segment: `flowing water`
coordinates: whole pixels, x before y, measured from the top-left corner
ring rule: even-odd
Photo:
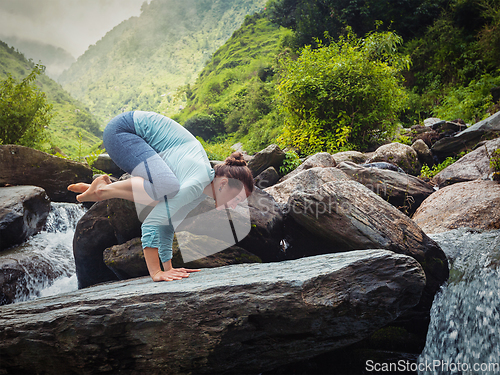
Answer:
[[[416,364],[419,375],[436,374],[500,374],[500,230],[480,232],[462,228],[430,236],[439,243],[448,256],[450,263],[450,279],[437,295],[431,310],[431,318],[426,345]],[[31,259],[36,258],[39,264],[43,263],[45,272],[28,272],[26,279],[26,287],[16,298],[15,302],[77,290],[77,284],[72,247],[73,236],[77,222],[86,211],[81,205],[62,203],[52,203],[51,211],[44,230],[30,239],[16,251],[28,252]]]
[[[500,230],[477,232],[462,228],[430,236],[440,244],[450,260],[450,279],[437,295],[431,310],[431,320],[425,348],[419,358],[418,365],[418,374],[500,374]]]
[[[77,222],[82,217],[86,210],[83,206],[69,203],[51,203],[51,208],[44,229],[15,250],[19,254],[32,260],[32,264],[23,266],[26,274],[22,283],[23,287],[18,289],[14,302],[26,301],[38,297],[49,296],[71,291],[78,290],[72,246],[73,238]]]

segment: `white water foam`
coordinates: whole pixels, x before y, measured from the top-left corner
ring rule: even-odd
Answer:
[[[29,239],[26,243],[19,247],[19,250],[28,255],[31,260],[29,264],[22,264],[26,272],[24,288],[19,288],[13,302],[25,301],[44,296],[49,296],[78,290],[72,246],[73,238],[77,222],[87,210],[81,205],[68,203],[52,203],[50,212],[43,230]]]

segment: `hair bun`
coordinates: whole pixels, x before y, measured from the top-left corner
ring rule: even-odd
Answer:
[[[247,164],[248,163],[244,160],[243,155],[241,152],[237,151],[235,152],[233,152],[230,156],[226,158],[224,163],[227,165],[232,166],[246,166]]]

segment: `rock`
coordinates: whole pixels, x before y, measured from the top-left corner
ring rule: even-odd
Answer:
[[[0,254],[0,305],[8,304],[24,300],[28,298],[38,295],[38,291],[44,287],[51,285],[53,281],[64,274],[63,270],[53,264],[51,260],[39,253],[33,251],[30,244],[26,243],[21,245],[13,247],[5,251]]]
[[[310,169],[316,167],[328,168],[329,167],[335,167],[336,165],[335,159],[333,158],[331,154],[324,152],[312,155],[305,159],[303,163],[301,164],[294,170],[281,178],[279,182],[282,182],[290,178],[295,176],[305,170]]]
[[[261,189],[263,189],[271,186],[278,182],[279,178],[280,178],[278,173],[275,168],[271,166],[259,174],[254,180],[254,184]]]
[[[406,172],[396,165],[391,163],[385,162],[374,162],[370,163],[366,163],[361,165],[362,167],[367,168],[375,168],[385,170],[390,170],[404,174],[406,174]]]
[[[264,149],[255,154],[252,159],[248,162],[248,166],[252,173],[254,177],[258,176],[260,173],[272,165],[278,171],[285,157],[285,153],[276,145],[274,144],[268,146]]]
[[[111,269],[120,280],[135,278],[149,275],[144,257],[141,240],[140,238],[135,238],[122,244],[113,246],[105,250],[103,254],[103,260],[107,267]],[[260,263],[261,261],[258,257],[243,249],[236,246],[232,246],[222,251],[197,260],[186,263],[183,263],[182,254],[174,238],[172,264],[174,268],[210,268],[224,266],[232,264],[251,263]],[[187,243],[191,251],[201,251],[197,248],[213,241],[221,241],[207,236],[197,236],[190,233],[181,233],[189,238]]]
[[[448,267],[446,256],[436,242],[431,239],[409,218],[380,197],[364,186],[354,181],[341,180],[325,183],[316,192],[306,192],[298,191],[291,195],[288,202],[289,214],[295,221],[309,232],[309,237],[320,237],[329,243],[328,247],[321,249],[306,247],[302,249],[302,256],[316,255],[318,251],[325,253],[377,248],[382,248],[414,257],[423,266],[427,278],[427,282],[420,306],[424,310],[429,309],[435,293],[439,290],[440,286],[448,277]]]
[[[440,189],[425,200],[413,216],[413,220],[428,234],[434,233],[438,233],[461,227],[465,227],[477,229],[500,229],[500,184],[493,181],[487,181],[478,180],[474,181],[458,183]]]
[[[353,162],[357,164],[361,164],[366,162],[367,158],[368,157],[364,154],[360,152],[356,151],[346,151],[344,152],[339,152],[335,154],[332,155],[337,165],[341,163],[341,162],[348,161]]]
[[[412,258],[382,250],[371,250],[321,256],[279,263],[237,265],[202,270],[181,281],[154,283],[148,278],[106,284],[64,295],[0,307],[0,367],[7,373],[159,373],[172,374],[257,373],[343,347],[359,341],[390,322],[418,302],[425,283],[425,277],[419,264]]]
[[[433,187],[416,177],[389,170],[374,168],[368,168],[349,162],[343,162],[337,166],[341,170],[352,179],[360,183],[407,215],[413,214],[423,201],[434,192]]]
[[[133,238],[140,237],[141,233],[140,228],[141,224],[138,219],[136,209],[134,203],[120,199],[112,199],[95,203],[78,222],[73,240],[73,251],[75,259],[76,272],[78,281],[78,287],[83,288],[103,282],[117,280],[116,276],[105,264],[103,260],[103,254],[104,250],[114,245],[123,243]]]
[[[456,122],[444,121],[439,121],[429,126],[431,129],[436,131],[444,137],[444,136],[448,136],[464,130],[468,127],[466,126]]]
[[[287,203],[290,195],[295,191],[316,190],[323,184],[330,181],[341,180],[345,180],[349,179],[347,175],[337,168],[331,167],[328,168],[318,167],[304,170],[300,173],[296,174],[282,182],[271,187],[264,189],[267,193],[273,196],[274,200],[278,203],[283,205]]]
[[[434,166],[434,161],[433,156],[429,148],[425,142],[421,139],[418,139],[413,143],[411,147],[416,151],[419,161],[423,164],[425,164],[430,167]]]
[[[421,165],[418,159],[418,156],[415,150],[409,146],[399,143],[389,143],[378,148],[373,156],[368,159],[366,163],[381,162],[389,162],[395,164],[401,168],[407,173],[414,175],[418,175],[421,169]]]
[[[14,145],[4,145],[0,147],[0,186],[7,185],[31,185],[43,188],[52,202],[67,202],[76,203],[76,194],[67,190],[67,185],[78,182],[85,182],[90,183],[92,180],[92,171],[87,165],[58,157],[36,150],[26,147]]]
[[[467,154],[457,161],[440,172],[433,178],[432,182],[441,188],[459,182],[472,181],[478,179],[487,179],[491,172],[489,155],[496,149],[500,148],[500,138],[486,142],[483,146],[479,147],[475,150]]]
[[[428,118],[424,120],[424,126],[428,127],[432,127],[433,125],[437,123],[442,122],[442,120],[438,118]]]
[[[271,195],[255,186],[254,192],[248,197],[247,201],[251,228],[249,233],[244,238],[238,238],[237,246],[238,246],[255,255],[265,262],[281,260],[282,258],[280,243],[283,237],[283,215],[281,207],[277,204]],[[228,220],[228,216],[226,210],[214,211],[213,202],[212,198],[208,198],[187,215],[186,219],[178,226],[177,232],[186,231],[193,234],[207,236],[227,242],[230,242],[225,233],[213,229],[227,224]],[[237,207],[235,210],[229,210],[229,214],[233,221],[246,220],[244,215],[247,215],[246,208]],[[202,214],[210,210],[210,220],[205,220]]]
[[[50,201],[43,189],[35,186],[14,186],[0,188],[0,250],[22,243],[29,237],[37,233],[41,230],[45,223],[50,210]]]
[[[484,120],[477,123],[460,132],[457,133],[450,137],[443,138],[434,144],[431,149],[434,154],[438,155],[440,159],[444,159],[448,156],[452,156],[457,154],[464,150],[470,149],[481,140],[497,138],[500,133],[500,112],[498,112]]]
[[[123,280],[150,275],[149,274],[144,257],[142,246],[141,238],[137,237],[118,245],[111,246],[103,251],[103,260],[106,266],[121,280]]]
[[[125,173],[127,173],[120,168],[116,164],[107,153],[101,153],[103,154],[99,154],[93,165],[93,167],[102,171],[106,173],[106,174],[110,174],[116,177],[119,177]]]
[[[471,126],[464,130],[460,133],[455,136],[459,138],[471,133],[476,132],[484,132],[491,131],[500,132],[500,111],[499,111],[485,119]]]
[[[183,237],[183,246],[189,248],[189,252],[203,254],[205,246],[224,248],[226,249],[208,256],[202,257],[194,261],[184,262],[182,257],[186,250],[179,249],[179,245],[174,242],[172,263],[174,267],[197,268],[210,268],[219,267],[236,264],[251,263],[262,263],[261,259],[252,253],[236,245],[231,246],[220,244],[211,244],[211,242],[223,242],[208,236],[198,236],[188,232],[181,232],[176,234]]]

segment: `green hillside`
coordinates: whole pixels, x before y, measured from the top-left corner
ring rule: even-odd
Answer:
[[[62,153],[72,157],[77,157],[87,152],[92,148],[97,146],[100,142],[101,131],[99,123],[96,120],[82,104],[75,100],[57,83],[44,74],[37,79],[37,84],[42,92],[46,93],[49,103],[53,105],[53,109],[55,113],[48,129],[51,143],[43,146],[48,151],[60,149]],[[16,51],[14,47],[9,47],[5,42],[0,42],[0,79],[5,79],[9,73],[18,81],[29,75],[35,65],[32,61],[27,60],[24,55]]]
[[[29,40],[11,36],[5,37],[0,36],[2,40],[11,46],[13,46],[24,55],[27,59],[31,59],[36,63],[40,62],[46,67],[45,74],[56,81],[62,72],[71,66],[76,60],[69,52],[59,47],[33,40]]]
[[[232,133],[235,139],[243,143],[247,151],[252,152],[257,151],[274,141],[280,130],[281,121],[274,103],[276,94],[275,89],[277,82],[276,67],[278,54],[282,48],[283,43],[292,33],[270,22],[264,13],[258,13],[246,18],[244,23],[220,49],[216,51],[209,62],[200,74],[195,84],[184,89],[188,98],[187,107],[174,118],[196,135],[206,138],[223,133]],[[206,131],[207,127],[213,129],[212,133]]]
[[[179,86],[194,82],[198,73],[215,50],[222,45],[241,24],[247,14],[260,10],[265,6],[265,0],[186,0],[181,2],[174,0],[153,0],[148,4],[143,4],[140,17],[133,17],[117,26],[94,45],[89,48],[71,67],[60,76],[59,81],[72,95],[89,107],[91,111],[104,123],[124,110],[149,110],[173,116],[178,111],[183,100],[175,97],[176,90]]]

